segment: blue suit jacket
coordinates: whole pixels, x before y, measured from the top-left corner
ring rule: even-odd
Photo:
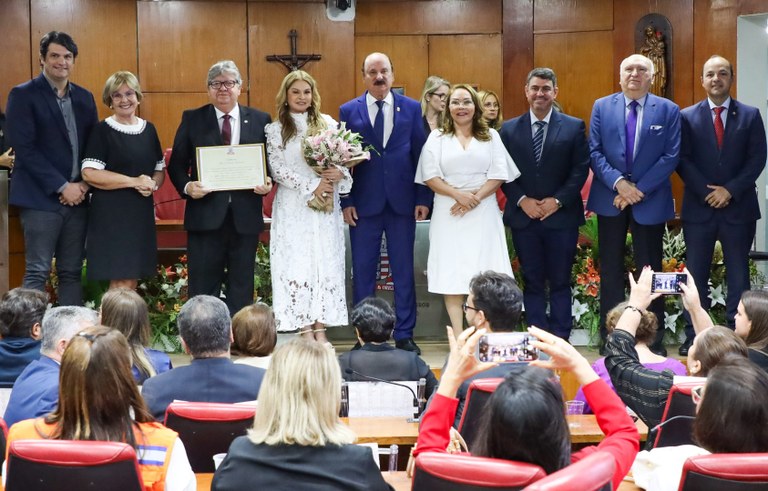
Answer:
[[[416,204],[431,207],[433,195],[429,188],[414,183],[414,179],[419,157],[426,138],[424,131],[420,106],[417,101],[393,92],[393,130],[385,148],[375,136],[368,112],[365,94],[340,106],[339,119],[345,123],[348,129],[361,134],[365,145],[373,145],[377,152],[371,152],[371,160],[357,165],[353,170],[353,187],[348,197],[342,199],[342,208],[355,206],[358,216],[364,217],[376,215],[384,211],[387,203],[399,215],[413,215]]]
[[[664,223],[675,216],[669,176],[675,171],[679,160],[680,140],[680,114],[678,106],[669,100],[648,93],[644,108],[631,177],[627,174],[625,150],[625,105],[624,94],[620,92],[597,100],[593,107],[590,125],[590,139],[591,167],[595,176],[592,182],[587,208],[600,215],[615,216],[621,211],[612,205],[617,192],[613,188],[614,183],[621,175],[634,183],[645,196],[641,202],[632,206],[631,211],[636,222],[647,225]]]
[[[589,153],[585,132],[585,125],[582,120],[554,111],[551,115],[540,163],[536,163],[533,149],[530,110],[524,114],[504,123],[500,131],[500,135],[505,147],[521,172],[520,178],[502,185],[502,189],[507,197],[507,202],[504,212],[504,222],[512,228],[524,228],[532,221],[517,204],[522,196],[538,199],[553,197],[561,202],[562,208],[542,222],[546,227],[555,228],[577,227],[584,223],[584,209],[580,192],[589,172]]]
[[[60,365],[52,359],[43,355],[37,360],[29,364],[17,379],[12,391],[4,417],[8,427],[19,421],[43,416],[53,411],[57,407],[59,392],[59,379]]]
[[[7,137],[16,154],[16,162],[13,173],[9,203],[20,207],[50,211],[59,210],[63,205],[59,203],[58,190],[71,179],[73,156],[65,122],[54,93],[47,79],[41,74],[36,78],[13,88],[9,95],[7,113]],[[79,154],[78,161],[82,158],[88,137],[98,118],[93,95],[87,90],[70,82],[70,91],[77,129]]]
[[[757,108],[741,104],[732,98],[727,115],[722,151],[717,147],[712,112],[706,99],[681,111],[682,123],[681,157],[678,172],[685,184],[682,217],[685,222],[701,223],[711,220],[715,212],[720,212],[729,223],[740,224],[753,222],[760,218],[757,190],[755,183],[766,164],[766,136],[762,118]],[[707,185],[723,185],[732,195],[730,205],[718,210],[708,205],[704,198],[712,191]]]
[[[234,363],[227,358],[192,359],[190,365],[175,368],[146,380],[143,385],[142,394],[152,415],[159,421],[163,423],[167,406],[174,400],[197,402],[217,402],[232,403],[256,400],[265,371],[264,369]]]

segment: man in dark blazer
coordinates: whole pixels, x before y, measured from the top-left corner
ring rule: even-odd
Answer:
[[[196,162],[196,147],[265,143],[265,126],[272,121],[268,114],[255,109],[239,105],[237,101],[242,81],[239,71],[233,61],[219,61],[208,70],[208,93],[211,103],[196,109],[185,111],[175,137],[168,173],[179,194],[187,200],[184,225],[188,235],[189,295],[205,294],[219,297],[223,284],[225,285],[226,301],[232,315],[253,302],[255,258],[259,234],[263,228],[262,196],[271,190],[271,180],[268,176],[265,184],[252,189],[231,191],[210,191],[199,180]]]
[[[589,155],[584,121],[552,110],[558,91],[556,74],[550,68],[535,68],[528,75],[524,92],[531,108],[528,112],[505,123],[499,131],[502,141],[521,172],[520,178],[501,186],[507,198],[503,221],[512,229],[512,238],[523,271],[526,323],[546,330],[567,340],[572,327],[571,302],[571,272],[575,255],[580,225],[584,223],[584,210],[580,192],[589,171]],[[547,313],[547,291],[549,291],[549,317]],[[541,130],[540,139],[535,136]]]
[[[15,152],[15,158],[9,202],[19,208],[24,235],[26,268],[23,283],[23,287],[44,291],[54,256],[59,281],[58,300],[60,305],[82,305],[81,275],[87,224],[86,193],[90,187],[81,179],[80,162],[91,130],[98,120],[93,94],[69,80],[79,50],[70,35],[52,30],[40,40],[40,60],[42,72],[37,78],[13,88],[9,95],[7,113],[7,137]]]
[[[264,369],[233,363],[230,359],[230,347],[232,340],[231,320],[227,306],[218,298],[206,295],[200,295],[190,299],[181,309],[177,320],[179,332],[184,350],[192,356],[190,365],[177,367],[148,379],[143,383],[142,394],[152,415],[159,421],[163,421],[167,406],[174,400],[194,402],[220,402],[229,403],[244,402],[256,400],[265,371]]]
[[[373,52],[365,59],[362,70],[367,93],[342,105],[339,114],[346,127],[362,135],[365,145],[374,145],[371,160],[355,166],[353,174],[354,182],[350,195],[342,200],[344,219],[350,227],[350,232],[353,273],[353,301],[355,305],[364,298],[375,294],[376,271],[379,261],[382,233],[386,234],[388,254],[395,288],[394,295],[397,320],[394,333],[397,347],[421,353],[412,338],[416,320],[416,300],[414,280],[414,257],[415,221],[426,219],[433,196],[429,189],[414,183],[415,171],[425,138],[419,102],[391,92],[394,75],[392,63],[387,55]]]
[[[683,227],[686,246],[686,263],[695,280],[704,309],[708,309],[711,302],[707,294],[714,244],[717,239],[722,245],[728,291],[726,303],[727,324],[734,328],[734,317],[742,293],[750,288],[748,256],[755,234],[756,222],[761,216],[759,207],[756,181],[762,172],[766,162],[766,135],[759,109],[738,102],[729,96],[733,80],[732,64],[723,57],[714,55],[704,64],[701,81],[708,98],[681,111],[682,123],[681,157],[678,172],[685,184],[682,212]],[[687,355],[695,335],[690,320],[686,328],[686,340],[680,348],[680,355]]]
[[[590,125],[590,138],[591,166],[595,177],[592,183],[587,208],[598,214],[598,231],[600,274],[600,326],[602,340],[606,337],[605,318],[608,311],[625,299],[626,270],[623,264],[627,230],[631,231],[635,266],[638,273],[647,264],[655,271],[661,271],[663,233],[666,221],[674,217],[674,209],[670,179],[678,164],[680,144],[680,118],[678,106],[672,102],[649,93],[654,71],[653,62],[645,56],[634,54],[622,61],[619,74],[622,91],[599,99],[594,103]],[[667,356],[662,342],[664,331],[664,299],[659,297],[652,305],[651,310],[656,314],[660,327],[651,351]]]

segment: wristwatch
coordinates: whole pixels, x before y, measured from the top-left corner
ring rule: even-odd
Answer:
[[[558,207],[558,209],[561,209],[563,206],[561,202],[561,201],[556,198],[555,199],[556,203]]]

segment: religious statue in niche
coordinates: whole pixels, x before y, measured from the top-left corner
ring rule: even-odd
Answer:
[[[671,24],[665,16],[653,13],[642,17],[637,23],[635,29],[635,52],[647,56],[654,64],[654,74],[650,92],[661,97],[672,98],[672,52],[671,48],[672,30]]]
[[[651,24],[645,28],[645,44],[641,49],[641,54],[647,57],[653,62],[655,70],[651,87],[651,92],[656,95],[664,97],[667,83],[667,73],[665,56],[666,54],[666,47],[662,31],[657,31]]]

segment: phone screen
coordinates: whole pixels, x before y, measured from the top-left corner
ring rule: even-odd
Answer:
[[[678,294],[682,293],[679,284],[687,282],[687,275],[684,273],[653,273],[652,280],[652,293],[673,294]]]
[[[527,333],[519,332],[504,332],[500,333],[489,333],[482,336],[479,341],[477,349],[477,357],[482,362],[511,363],[519,363],[532,361],[538,359],[539,355],[538,349],[533,346],[531,342],[536,339]]]

